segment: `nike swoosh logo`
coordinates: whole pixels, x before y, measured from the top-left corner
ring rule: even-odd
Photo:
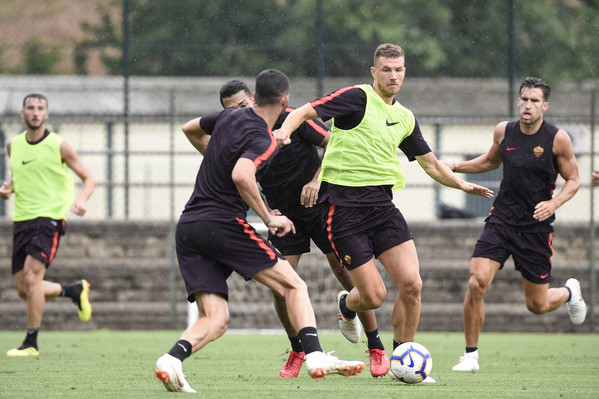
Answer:
[[[542,278],[540,279],[545,279],[548,275],[549,274],[545,274],[540,276]]]
[[[311,336],[315,336],[316,338],[317,334],[313,333],[307,333],[304,335]]]
[[[408,367],[412,367],[414,366],[414,362],[412,357],[410,353],[409,355],[410,363],[408,366]]]
[[[183,345],[179,343],[178,344],[184,351],[185,352],[187,353],[187,350],[184,345]]]
[[[25,161],[23,159],[22,164],[23,165],[25,165],[34,161],[36,160],[34,158],[33,160]]]
[[[517,149],[517,147],[506,147],[506,151],[512,151]]]
[[[392,123],[387,120],[386,121],[386,125],[388,126],[392,126],[397,124],[401,122],[392,122]]]

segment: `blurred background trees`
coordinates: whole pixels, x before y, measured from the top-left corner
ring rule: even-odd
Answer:
[[[392,42],[404,46],[410,76],[435,77],[505,77],[507,73],[509,40],[508,29],[508,0],[256,0],[250,1],[220,0],[96,0],[99,4],[94,15],[72,22],[80,25],[81,34],[70,45],[71,69],[58,73],[89,74],[89,59],[98,56],[106,74],[122,74],[123,3],[129,1],[129,34],[131,75],[202,76],[252,75],[266,68],[278,68],[293,76],[317,76],[319,64],[325,76],[362,76],[368,73],[374,48],[381,42]],[[579,81],[599,77],[599,0],[514,0],[514,53],[515,67],[519,75],[551,76],[552,81]],[[0,73],[57,73],[55,66],[65,56],[64,43],[47,43],[40,37],[28,40],[20,67],[9,69],[0,61]],[[45,43],[45,52],[38,48]]]

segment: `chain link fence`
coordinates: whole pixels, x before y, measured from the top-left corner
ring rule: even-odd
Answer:
[[[185,122],[194,117],[219,110],[218,89],[228,79],[218,78],[178,79],[174,78],[146,79],[139,78],[133,81],[127,100],[123,93],[122,78],[6,77],[4,89],[0,90],[0,105],[4,111],[0,115],[0,178],[10,179],[6,143],[24,129],[20,113],[23,97],[30,92],[41,92],[48,97],[50,117],[48,127],[57,132],[76,149],[97,180],[97,189],[89,201],[87,219],[141,220],[167,220],[178,217],[191,192],[202,157],[187,141],[180,129]],[[399,100],[415,112],[426,139],[438,158],[450,161],[464,160],[485,153],[492,143],[492,132],[497,123],[510,118],[507,114],[505,86],[498,85],[496,81],[429,81],[422,80],[402,90]],[[575,197],[558,210],[558,221],[563,222],[587,222],[598,209],[592,198],[590,175],[594,167],[596,91],[567,87],[553,93],[546,119],[569,133],[572,139],[581,174],[581,189]],[[403,171],[407,179],[407,188],[396,193],[395,200],[410,221],[428,221],[440,218],[486,216],[493,200],[465,195],[459,191],[443,187],[428,177],[416,162],[408,162],[403,153],[399,152]],[[297,79],[292,82],[291,105],[298,106],[316,97],[314,81]],[[501,175],[501,170],[478,175],[462,176],[467,180],[485,185],[497,191]],[[12,201],[1,201],[0,218],[9,218],[12,212]],[[330,91],[350,83],[331,80]],[[124,101],[129,102],[129,115],[123,115]],[[563,181],[558,180],[558,191]]]

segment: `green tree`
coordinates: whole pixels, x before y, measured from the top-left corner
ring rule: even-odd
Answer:
[[[21,73],[28,74],[35,74],[39,75],[46,74],[50,74],[54,72],[54,68],[57,62],[62,58],[63,48],[61,45],[50,45],[37,38],[33,38],[26,41],[23,45],[23,49],[24,59]]]
[[[135,75],[169,75],[178,76],[219,75],[253,75],[266,68],[278,68],[293,76],[316,76],[318,32],[316,0],[256,0],[245,2],[229,0],[179,0],[175,2],[160,0],[130,0],[130,49],[131,73]],[[487,77],[505,77],[508,69],[508,2],[501,0],[470,1],[457,0],[323,0],[325,72],[327,76],[367,76],[374,48],[382,42],[392,42],[404,46],[410,76]],[[565,79],[578,80],[597,77],[599,58],[599,0],[530,0],[515,2],[515,58],[517,75],[551,76],[551,82]],[[122,74],[122,22],[114,9],[122,6],[122,0],[115,0],[113,6],[104,10],[101,22],[96,25],[85,24],[87,38],[77,45],[76,64],[84,66],[86,50],[99,47],[105,64],[113,74]]]

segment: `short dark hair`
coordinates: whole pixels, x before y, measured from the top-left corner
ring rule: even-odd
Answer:
[[[290,82],[288,77],[281,71],[274,69],[268,69],[263,71],[256,77],[255,92],[255,105],[260,106],[274,104],[280,100],[284,96],[289,93]]]
[[[399,46],[394,44],[388,43],[383,44],[379,45],[375,51],[374,56],[373,65],[377,65],[376,64],[377,59],[381,57],[390,58],[398,58],[404,56],[404,50]]]
[[[251,98],[252,94],[251,91],[245,82],[237,79],[229,81],[223,85],[220,89],[220,104],[224,107],[223,99],[230,97],[236,94],[241,91],[245,91],[247,95]]]
[[[542,90],[545,102],[549,99],[551,92],[550,86],[543,80],[539,78],[535,77],[526,77],[520,86],[519,95],[521,95],[523,88],[539,88]]]
[[[31,93],[27,95],[26,95],[24,99],[23,100],[23,109],[25,106],[26,100],[30,98],[36,98],[42,100],[44,100],[46,103],[46,108],[48,108],[48,102],[47,98],[43,95],[38,93]]]

